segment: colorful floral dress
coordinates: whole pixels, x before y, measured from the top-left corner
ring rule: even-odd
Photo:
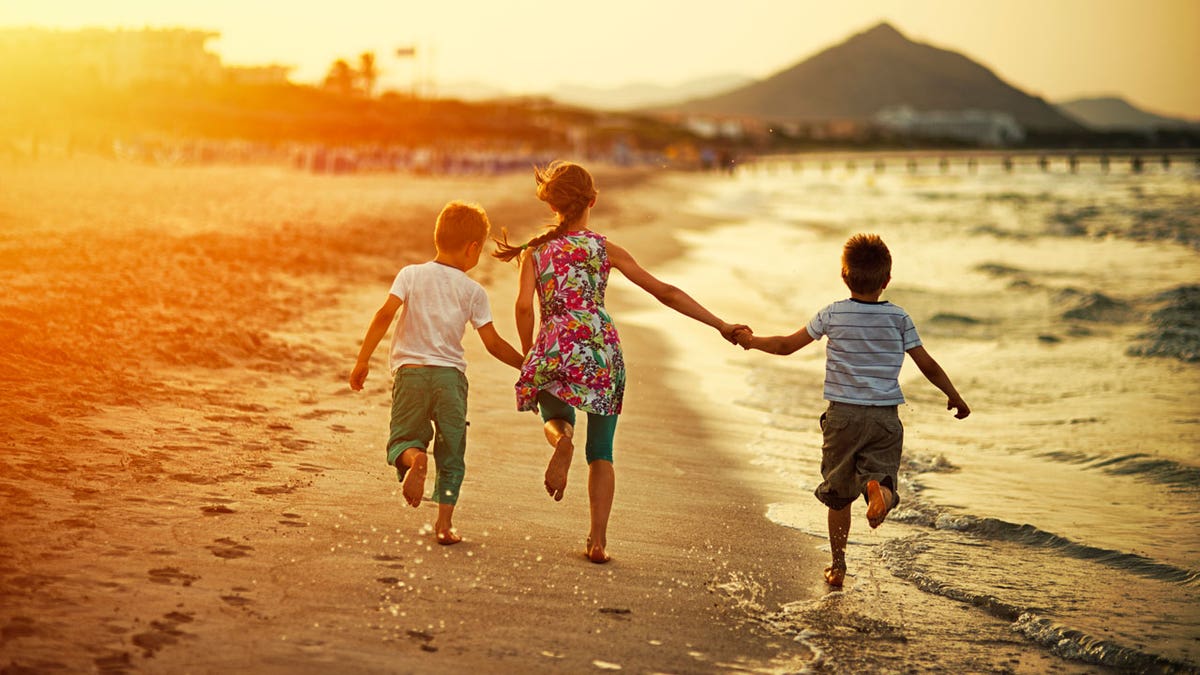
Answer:
[[[537,410],[538,391],[546,391],[574,408],[599,415],[615,415],[621,412],[625,383],[625,368],[617,330],[603,304],[610,267],[603,235],[584,230],[557,237],[533,250],[531,254],[540,306],[540,326],[533,346],[524,363],[515,388],[519,411]]]

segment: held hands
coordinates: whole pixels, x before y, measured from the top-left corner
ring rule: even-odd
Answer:
[[[730,324],[726,323],[721,326],[719,330],[723,338],[732,344],[740,344],[737,340],[738,335],[744,333],[752,334],[750,327],[743,324]]]
[[[733,342],[745,350],[750,350],[754,335],[751,327],[740,325],[733,330]]]

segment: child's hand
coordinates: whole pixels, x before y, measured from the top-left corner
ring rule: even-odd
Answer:
[[[959,419],[963,419],[969,416],[970,412],[969,406],[959,397],[957,397],[948,399],[947,410],[955,410],[955,418]]]
[[[749,349],[753,338],[753,330],[747,326],[739,326],[734,332],[734,340],[736,344],[744,349]]]
[[[349,379],[349,383],[352,390],[357,391],[361,391],[365,381],[369,372],[369,364],[357,363],[351,373]]]
[[[720,329],[722,337],[732,344],[736,344],[735,337],[739,331],[750,331],[749,327],[743,324],[724,324]]]

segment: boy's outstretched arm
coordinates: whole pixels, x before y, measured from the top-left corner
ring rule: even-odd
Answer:
[[[924,376],[948,397],[947,410],[955,409],[955,418],[960,419],[966,418],[970,413],[970,409],[955,388],[949,377],[922,345],[911,349],[907,352],[913,359]]]
[[[754,335],[749,330],[740,330],[736,332],[736,342],[746,350],[755,349],[769,353],[780,355],[789,355],[814,341],[805,327],[790,335],[770,336],[759,337]]]
[[[394,318],[402,303],[399,297],[389,294],[387,299],[381,308],[375,314],[367,330],[355,365],[351,373],[349,380],[350,387],[357,392],[361,390],[369,372],[369,361],[379,342],[387,332]]]
[[[606,248],[610,263],[632,282],[649,293],[662,304],[688,317],[717,329],[728,342],[734,342],[734,333],[739,330],[745,330],[745,326],[727,323],[713,314],[680,288],[663,282],[639,265],[628,251],[609,241]]]
[[[477,331],[484,345],[490,354],[502,362],[514,367],[520,369],[524,360],[521,354],[509,343],[500,336],[496,330],[493,323],[490,322],[480,327]]]

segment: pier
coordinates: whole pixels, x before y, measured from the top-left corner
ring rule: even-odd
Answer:
[[[915,174],[930,170],[945,174],[960,171],[974,174],[983,168],[996,169],[1007,173],[1026,171],[1077,173],[1084,170],[1105,173],[1120,171],[1137,174],[1151,170],[1168,171],[1175,167],[1190,167],[1200,172],[1200,149],[1095,149],[1059,150],[1040,150],[866,151],[820,152],[780,155],[762,155],[742,163],[740,167],[771,173],[782,171],[798,172],[817,170],[826,173],[838,168],[850,173],[864,170],[879,173],[899,171]]]

